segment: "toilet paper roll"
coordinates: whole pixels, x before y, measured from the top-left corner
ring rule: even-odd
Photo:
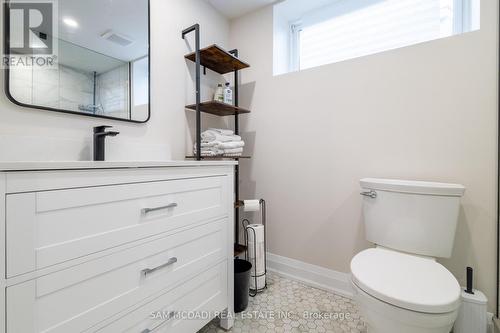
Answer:
[[[257,287],[255,287],[255,277],[251,277],[250,282],[250,289],[253,290],[260,290],[264,288],[265,286],[266,281],[266,277],[264,276],[260,276],[258,277],[257,278]]]
[[[248,239],[247,238],[248,246],[248,254],[251,260],[257,260],[257,262],[254,266],[257,270],[258,273],[263,273],[265,268],[264,263],[264,245],[265,239],[264,226],[260,224],[252,224],[247,227],[247,231]]]
[[[244,211],[247,212],[252,212],[259,211],[260,209],[260,201],[258,200],[244,200]]]
[[[264,288],[265,284],[265,276],[260,276],[265,274],[265,245],[264,247],[265,238],[264,225],[260,224],[252,224],[247,227],[248,235],[248,260],[252,263],[253,267],[251,271],[250,288],[252,290]],[[257,287],[255,284],[255,278],[257,275]]]
[[[252,229],[255,231],[249,230],[248,231],[248,242],[254,243],[252,242],[256,241],[254,239],[254,234],[256,239],[257,244],[258,242],[264,242],[264,237],[265,233],[264,230],[264,225],[260,224],[251,224],[246,227]]]

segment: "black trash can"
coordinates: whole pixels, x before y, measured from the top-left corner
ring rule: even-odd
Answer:
[[[252,268],[252,264],[247,261],[239,259],[235,259],[234,262],[234,310],[236,314],[243,311],[247,308],[249,299],[250,277],[250,273]]]

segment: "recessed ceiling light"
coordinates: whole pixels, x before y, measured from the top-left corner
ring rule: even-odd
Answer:
[[[63,19],[63,22],[68,26],[73,28],[77,28],[79,25],[77,21],[71,18],[67,17]]]

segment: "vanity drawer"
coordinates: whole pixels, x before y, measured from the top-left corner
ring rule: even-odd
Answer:
[[[170,235],[112,255],[106,256],[17,285],[8,287],[6,292],[7,324],[8,332],[21,332],[25,333],[38,332],[53,333],[82,332],[121,312],[130,309],[140,302],[146,302],[163,294],[177,284],[182,283],[208,269],[227,261],[227,218],[192,229]]]
[[[158,295],[152,300],[134,311],[123,314],[120,319],[96,331],[102,333],[116,333],[120,332],[127,333],[156,332],[189,333],[196,332],[213,319],[216,314],[227,307],[227,263],[225,262],[200,274],[182,285]],[[89,333],[94,331],[88,329]]]
[[[7,277],[12,277],[37,270],[143,239],[176,229],[192,225],[227,215],[229,198],[225,177],[208,177],[202,178],[72,189],[13,194],[9,194],[6,199],[7,267]]]

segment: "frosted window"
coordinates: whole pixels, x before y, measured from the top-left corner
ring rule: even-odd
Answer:
[[[275,6],[275,20],[287,20],[290,37],[290,42],[286,46],[289,50],[289,58],[282,61],[288,61],[289,71],[300,70],[407,46],[452,35],[479,29],[479,0],[333,0],[329,1],[319,0],[308,2],[289,0]],[[284,25],[275,22],[275,54],[284,53],[276,47],[276,37]],[[319,4],[319,8],[310,8],[315,2]],[[275,59],[275,64],[281,60]]]

